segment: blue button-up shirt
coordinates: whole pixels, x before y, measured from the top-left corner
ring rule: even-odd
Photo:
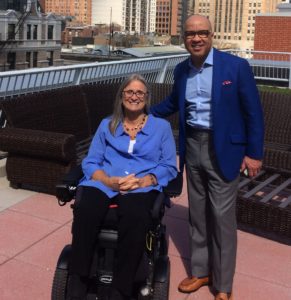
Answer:
[[[211,49],[205,61],[200,69],[195,68],[192,63],[190,58],[189,63],[190,68],[187,80],[186,89],[186,120],[187,124],[193,127],[200,128],[204,128],[211,129],[212,125],[211,106],[211,93],[212,85],[213,63],[213,49]]]
[[[175,178],[177,174],[176,163],[176,149],[174,140],[170,125],[168,121],[154,117],[153,115],[149,115],[146,124],[136,136],[136,142],[133,146],[132,153],[129,150],[130,139],[129,135],[125,132],[121,123],[118,126],[114,135],[112,135],[109,129],[110,118],[103,119],[98,128],[90,146],[88,154],[82,162],[82,168],[85,176],[80,180],[80,185],[96,187],[106,193],[108,197],[112,198],[119,193],[111,189],[99,181],[92,180],[91,177],[96,170],[102,170],[109,176],[125,176],[132,173],[137,177],[142,177],[150,173],[154,174],[157,179],[158,185],[135,189],[129,192],[147,192],[153,189],[161,191],[163,186],[166,186],[171,179]]]

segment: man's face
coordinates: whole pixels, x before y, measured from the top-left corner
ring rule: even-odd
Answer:
[[[191,55],[192,60],[194,64],[202,64],[205,60],[212,46],[213,34],[211,31],[211,26],[209,22],[205,17],[199,16],[191,16],[186,21],[184,31],[184,40],[185,46],[188,51]]]

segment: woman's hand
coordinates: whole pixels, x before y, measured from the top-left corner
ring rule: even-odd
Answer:
[[[105,185],[116,191],[120,191],[120,185],[119,183],[122,178],[123,177],[114,176],[110,177],[102,170],[96,170],[93,174],[91,178],[93,180],[99,181],[103,183]]]
[[[120,191],[126,192],[127,191],[136,189],[140,187],[139,184],[139,178],[135,177],[135,174],[130,174],[124,177],[121,177],[121,180],[120,178],[119,183]]]
[[[137,189],[138,188],[142,188],[153,185],[152,179],[152,175],[149,174],[141,178],[139,178],[135,177],[135,174],[130,174],[126,176],[122,177],[118,176],[114,176],[110,177],[106,175],[104,171],[100,170],[97,170],[92,176],[92,180],[96,180],[100,181],[104,184],[109,187],[113,190],[121,192],[125,192]]]
[[[139,178],[135,177],[135,174],[130,174],[124,177],[111,177],[112,181],[116,181],[117,185],[118,185],[118,189],[114,189],[121,192],[125,192],[137,189],[138,188],[142,188],[153,185],[152,184],[152,180],[151,175],[147,175],[141,178]],[[116,179],[119,178],[118,180]]]

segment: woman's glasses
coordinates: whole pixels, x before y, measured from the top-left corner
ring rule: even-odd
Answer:
[[[137,98],[142,99],[144,98],[147,93],[148,92],[144,92],[140,90],[135,91],[135,92],[132,90],[124,90],[123,92],[126,97],[133,97],[131,96],[136,95]]]

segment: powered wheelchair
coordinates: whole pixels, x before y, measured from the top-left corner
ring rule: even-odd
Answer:
[[[151,228],[147,235],[144,255],[136,275],[135,292],[131,299],[136,299],[167,300],[169,295],[170,265],[168,254],[168,247],[166,237],[166,228],[162,221],[166,206],[170,207],[170,197],[175,197],[181,194],[183,182],[183,177],[181,173],[178,173],[177,177],[170,182],[163,192],[159,193],[155,201],[151,212],[152,222]],[[87,300],[93,299],[106,300],[108,295],[113,277],[113,271],[115,256],[115,252],[117,248],[117,231],[115,225],[117,221],[116,210],[116,205],[112,204],[105,219],[97,238],[96,248],[91,268],[91,272],[89,288],[87,295]],[[67,292],[69,261],[71,250],[71,245],[66,245],[59,256],[53,280],[51,300],[65,300]],[[83,175],[80,165],[77,168],[72,170],[56,188],[56,194],[59,204],[62,206],[76,198],[76,191],[79,180]],[[74,204],[70,205],[74,210]]]

